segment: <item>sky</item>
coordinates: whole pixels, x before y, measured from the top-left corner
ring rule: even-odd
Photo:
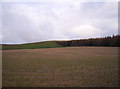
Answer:
[[[56,40],[64,40],[81,39],[94,38],[99,37],[103,37],[118,34],[118,3],[116,2],[81,2],[77,0],[76,1],[72,0],[69,0],[65,2],[55,2],[57,1],[49,2],[45,1],[39,2],[2,2],[2,33],[0,33],[0,39],[2,39],[2,43],[5,44],[15,44],[28,43],[45,41]]]

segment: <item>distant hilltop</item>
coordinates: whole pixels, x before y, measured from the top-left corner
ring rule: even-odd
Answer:
[[[120,47],[120,35],[112,35],[114,36],[110,36],[98,38],[81,39],[73,40],[59,41],[51,41],[39,42],[33,43],[19,44],[13,44],[15,45],[7,44],[2,44],[2,50],[6,50],[19,49],[33,49],[46,48],[50,48],[63,47],[67,47],[82,46],[102,46],[106,47],[104,46],[109,47]]]

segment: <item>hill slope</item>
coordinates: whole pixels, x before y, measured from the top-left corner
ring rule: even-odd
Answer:
[[[73,40],[59,41],[49,41],[41,42],[33,43],[21,44],[17,45],[19,44],[11,45],[4,45],[6,44],[2,45],[2,49],[4,50],[15,49],[33,49],[44,48],[48,48],[63,47],[67,47],[82,46],[96,46],[111,47],[120,47],[120,42],[119,44],[120,40],[120,35],[115,35],[117,36],[112,35],[114,36],[110,36],[99,38],[95,38],[85,39]]]
[[[24,44],[10,45],[2,45],[2,50],[6,50],[15,49],[31,49],[44,48],[49,48],[62,47],[62,46],[58,44],[54,41],[45,41],[47,42],[42,42],[32,43]]]

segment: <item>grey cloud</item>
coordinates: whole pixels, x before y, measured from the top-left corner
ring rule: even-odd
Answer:
[[[20,43],[33,42],[51,40],[62,40],[78,38],[83,38],[98,37],[110,35],[115,34],[117,34],[117,18],[118,20],[117,13],[118,13],[117,8],[117,3],[110,2],[106,3],[105,2],[101,3],[97,3],[91,2],[93,3],[85,2],[87,3],[82,3],[78,1],[76,2],[71,1],[67,2],[60,2],[62,3],[56,2],[52,2],[28,3],[3,3],[3,14],[2,12],[3,18],[3,23],[2,21],[3,27],[3,43]]]

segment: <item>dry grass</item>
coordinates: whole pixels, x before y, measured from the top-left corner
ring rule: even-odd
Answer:
[[[116,47],[69,47],[67,48],[58,48],[38,49],[31,49],[11,50],[3,50],[3,87],[30,87],[52,87],[67,86],[72,87],[76,86],[85,87],[107,87],[107,86],[111,87],[118,86],[118,48]]]

